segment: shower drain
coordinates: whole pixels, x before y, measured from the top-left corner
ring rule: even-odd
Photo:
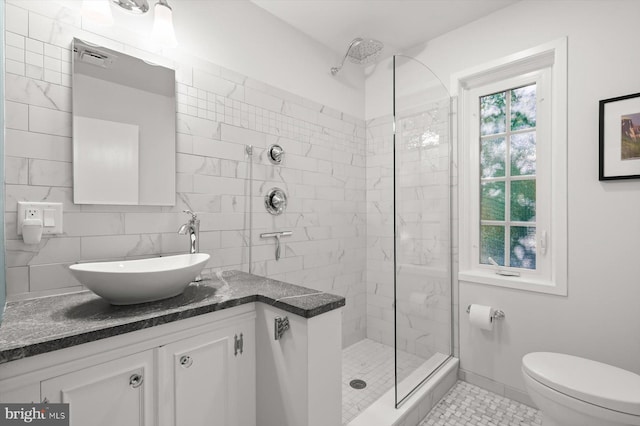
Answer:
[[[353,379],[355,380],[350,381],[350,385],[352,388],[360,390],[360,389],[364,389],[367,385],[367,383],[363,380],[357,379]]]

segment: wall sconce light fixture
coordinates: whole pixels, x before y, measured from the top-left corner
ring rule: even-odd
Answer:
[[[149,5],[147,0],[111,0],[113,3],[129,12],[137,14],[142,14],[146,13],[149,9]]]
[[[109,3],[110,2],[130,13],[141,15],[147,13],[150,9],[148,0],[84,0],[82,7],[82,14],[102,25],[113,25],[113,19]],[[169,5],[167,0],[158,0],[154,8],[154,20],[152,32],[152,38],[158,43],[168,47],[177,47],[177,42],[173,25],[172,9]]]
[[[159,0],[154,7],[154,21],[152,33],[152,37],[158,42],[168,47],[176,47],[178,43],[177,42],[173,25],[172,9],[167,2],[167,0]]]

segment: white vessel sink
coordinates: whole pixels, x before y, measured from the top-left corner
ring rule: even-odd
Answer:
[[[181,294],[203,269],[210,256],[205,253],[196,253],[137,260],[89,263],[73,265],[69,267],[73,275],[85,286],[114,305],[125,305],[149,302],[171,297]]]

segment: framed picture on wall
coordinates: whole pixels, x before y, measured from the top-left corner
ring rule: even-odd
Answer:
[[[599,103],[599,181],[640,178],[640,92],[620,97],[602,100]]]

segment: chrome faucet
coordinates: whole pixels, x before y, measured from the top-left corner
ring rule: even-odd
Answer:
[[[184,210],[184,212],[191,215],[191,217],[189,221],[181,226],[177,232],[181,235],[185,235],[189,234],[190,240],[190,252],[191,254],[199,252],[199,229],[200,221],[197,217],[196,213],[189,210]]]

